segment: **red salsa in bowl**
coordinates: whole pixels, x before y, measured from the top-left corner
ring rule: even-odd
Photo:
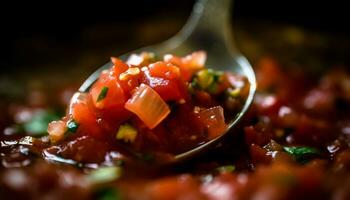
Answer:
[[[171,55],[159,61],[149,53],[138,55],[125,63],[113,58],[114,66],[125,66],[121,72],[115,67],[105,72],[87,94],[76,94],[69,106],[66,117],[60,118],[52,117],[52,112],[36,106],[11,107],[9,118],[13,118],[16,124],[12,126],[10,119],[0,121],[8,126],[0,136],[1,147],[0,184],[0,197],[6,199],[153,199],[159,200],[178,199],[207,199],[212,200],[237,199],[350,199],[350,122],[349,118],[350,104],[350,72],[345,68],[330,68],[320,76],[312,76],[305,71],[284,68],[275,59],[263,58],[255,67],[258,84],[258,90],[251,108],[235,132],[220,142],[217,147],[210,152],[186,163],[175,166],[153,166],[152,155],[160,152],[174,154],[200,144],[217,135],[231,117],[238,112],[246,92],[245,78],[226,72],[216,72],[198,64],[198,55],[203,58],[203,52],[197,52],[182,59]],[[49,127],[49,136],[35,123],[54,120]],[[130,150],[135,150],[143,161],[134,163],[130,156]],[[141,103],[144,94],[154,102],[158,102],[156,106]],[[194,66],[195,70],[182,71],[182,62],[188,66]],[[155,109],[150,116],[140,113]],[[122,82],[124,76],[130,78],[130,82]],[[44,136],[37,136],[33,133],[42,131]],[[165,92],[164,88],[171,89],[171,93]],[[192,134],[196,134],[196,138],[192,140]],[[185,76],[178,76],[178,74],[190,74]],[[215,120],[211,121],[211,116],[215,116]]]

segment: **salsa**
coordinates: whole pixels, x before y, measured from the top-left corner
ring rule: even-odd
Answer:
[[[217,72],[202,67],[193,71],[186,71],[179,82],[175,66],[180,66],[173,61],[169,71],[164,71],[164,65],[156,65],[160,69],[152,75],[150,71],[153,61],[143,62],[154,57],[148,54],[134,56],[141,64],[124,63],[114,58],[114,62],[125,65],[142,66],[137,75],[143,74],[142,67],[147,65],[150,76],[143,79],[132,79],[131,84],[119,85],[111,84],[116,78],[109,78],[112,69],[104,73],[88,93],[76,95],[69,107],[68,115],[62,119],[56,118],[53,123],[65,130],[64,134],[34,135],[35,129],[28,129],[28,124],[14,124],[8,123],[0,138],[1,142],[0,193],[1,199],[151,199],[159,200],[180,199],[205,199],[212,200],[235,199],[339,199],[343,200],[350,199],[350,86],[350,72],[345,68],[330,68],[320,76],[314,76],[294,68],[286,69],[273,58],[263,58],[255,67],[258,83],[258,90],[251,108],[239,126],[211,151],[193,160],[173,166],[160,166],[154,163],[154,154],[161,152],[175,154],[218,135],[219,131],[214,131],[212,136],[207,125],[204,131],[197,131],[203,128],[202,120],[211,125],[212,109],[221,110],[220,124],[229,120],[239,107],[235,98],[244,100],[244,86],[239,92],[235,91],[239,84],[231,84],[223,90],[217,89],[213,94],[207,83],[216,78],[209,78]],[[137,110],[140,106],[137,98],[141,93],[150,94],[151,98],[162,99],[170,109],[166,117],[148,121]],[[22,119],[24,114],[42,113],[37,118],[43,121],[52,121],[52,111],[29,107],[13,111],[9,118]],[[174,92],[168,93],[152,78],[173,81],[170,87]],[[246,83],[244,77],[224,72],[219,74],[230,77],[237,82]],[[141,161],[137,162],[130,156],[131,150],[135,150]],[[200,138],[193,143],[189,142],[193,133],[197,133]],[[177,134],[175,139],[166,135],[166,130],[170,130]],[[121,115],[103,109],[107,106],[118,111]],[[132,69],[125,75],[133,77],[136,70]],[[122,94],[126,97],[115,101],[111,99]],[[198,126],[190,121],[191,118],[198,120]],[[160,104],[159,109],[164,111],[165,104]],[[135,103],[134,108],[125,105]],[[102,121],[98,121],[98,116],[103,116]],[[176,59],[183,61],[190,57]],[[112,125],[108,120],[116,121]],[[186,148],[182,149],[182,142]]]
[[[179,57],[169,54],[165,55],[163,59],[157,59],[153,53],[144,52],[138,55],[134,53],[125,63],[117,58],[111,57],[113,67],[102,72],[99,78],[86,93],[75,93],[70,103],[67,115],[60,120],[52,121],[48,127],[48,132],[52,146],[46,151],[83,163],[92,158],[74,151],[67,153],[63,152],[66,146],[80,140],[88,140],[101,142],[117,148],[124,148],[133,154],[154,154],[167,153],[173,155],[184,152],[217,137],[225,131],[227,121],[240,111],[249,90],[246,78],[229,72],[216,71],[205,67],[206,53],[202,51],[198,51],[184,57]]]

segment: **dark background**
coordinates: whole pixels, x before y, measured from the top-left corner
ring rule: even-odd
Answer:
[[[2,52],[1,73],[23,69],[35,69],[50,63],[71,64],[75,61],[75,57],[82,51],[89,51],[103,56],[107,56],[113,53],[120,53],[154,42],[160,41],[170,36],[180,28],[190,13],[194,0],[142,0],[138,1],[130,0],[128,1],[100,1],[86,2],[79,4],[72,4],[72,2],[57,1],[35,2],[13,2],[8,5],[1,5],[1,46]],[[338,0],[328,1],[286,0],[282,1],[260,0],[236,0],[233,14],[234,22],[247,21],[253,21],[258,24],[260,21],[296,25],[304,28],[337,36],[347,37],[349,33],[349,9],[345,1]],[[135,40],[135,38],[142,38],[142,33],[135,33],[138,29],[132,28],[154,21],[158,21],[155,26],[159,29],[167,20],[171,22],[172,26],[164,26],[167,30],[156,38]],[[93,60],[93,64],[105,62],[101,60]],[[129,41],[129,45],[125,45],[123,41]]]

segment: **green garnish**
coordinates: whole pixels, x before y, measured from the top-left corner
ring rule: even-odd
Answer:
[[[192,82],[191,83],[191,87],[206,91],[212,94],[217,92],[218,85],[220,82],[220,77],[222,77],[223,73],[224,72],[219,71],[215,71],[211,69],[205,69],[198,71],[194,77]]]
[[[95,196],[96,194],[96,199],[101,200],[121,200],[122,198],[119,191],[115,188],[109,187],[105,187],[100,189],[96,192]]]
[[[98,97],[96,102],[98,102],[104,99],[106,96],[108,92],[109,88],[105,86],[101,89],[101,91]]]
[[[319,150],[316,149],[311,147],[300,147],[292,146],[288,147],[287,146],[283,147],[284,150],[285,151],[290,154],[294,156],[294,157],[298,162],[305,163],[308,161],[308,156],[313,155],[318,155],[320,154]]]
[[[102,167],[92,171],[88,176],[88,178],[91,182],[96,183],[104,183],[112,181],[117,179],[121,176],[122,172],[122,168],[120,167]]]
[[[220,173],[230,173],[234,171],[235,170],[235,166],[233,165],[224,165],[226,166],[221,166],[215,169]]]
[[[59,118],[57,115],[52,112],[45,110],[41,111],[39,111],[34,113],[31,119],[23,124],[24,131],[28,133],[33,136],[41,136],[47,134],[47,131],[48,125],[51,121],[58,120]]]
[[[203,89],[207,89],[214,81],[214,77],[210,71],[206,69],[200,71],[196,74],[197,76],[197,82],[200,88]]]
[[[129,124],[124,124],[120,126],[116,135],[116,139],[120,140],[124,140],[126,142],[134,142],[135,139],[137,135],[137,129],[132,126]]]
[[[72,119],[68,121],[67,124],[68,131],[72,133],[76,133],[77,129],[79,128],[79,124],[73,119]]]

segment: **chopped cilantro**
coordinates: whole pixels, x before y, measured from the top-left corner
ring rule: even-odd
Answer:
[[[112,181],[117,179],[121,176],[122,172],[122,168],[120,167],[102,167],[92,171],[88,176],[88,178],[91,182],[96,183],[103,183]]]
[[[59,118],[57,115],[50,111],[46,110],[41,110],[34,113],[31,119],[23,124],[24,131],[33,136],[41,136],[47,134],[47,131],[48,125],[51,121],[58,120]]]
[[[282,148],[285,149],[283,150],[290,154],[294,156],[294,157],[298,162],[305,163],[307,162],[310,155],[318,155],[320,154],[319,150],[316,149],[311,147],[302,147],[292,146],[288,147],[286,146]]]
[[[105,86],[101,89],[101,91],[98,97],[96,102],[98,102],[104,99],[107,95],[109,88]]]
[[[212,94],[216,93],[218,88],[218,84],[220,83],[220,78],[222,77],[223,73],[223,72],[210,69],[204,69],[197,72],[192,81],[190,84],[191,88],[196,89],[198,89],[206,91]]]
[[[79,127],[79,124],[73,119],[71,121],[70,119],[67,123],[67,127],[69,132],[73,133],[77,133],[76,132]]]

